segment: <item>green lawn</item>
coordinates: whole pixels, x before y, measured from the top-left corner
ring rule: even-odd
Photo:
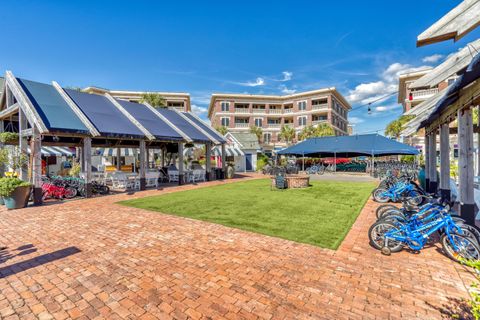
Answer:
[[[270,191],[270,180],[264,179],[234,183],[192,190],[120,202],[120,204],[190,218],[207,221],[227,226],[327,248],[336,250],[348,232],[374,187],[374,183],[356,182],[344,182],[324,181],[312,182],[312,187],[305,189],[291,189],[283,191]]]

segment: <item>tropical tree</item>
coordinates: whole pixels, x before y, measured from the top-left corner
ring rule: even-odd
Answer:
[[[299,136],[300,139],[303,140],[310,138],[317,137],[330,136],[334,136],[335,132],[333,128],[327,123],[321,123],[316,126],[311,125],[309,126],[304,127]]]
[[[166,106],[166,101],[164,97],[157,93],[144,93],[140,101],[142,103],[147,103],[156,108],[165,108]]]
[[[283,140],[288,144],[294,139],[295,135],[295,131],[293,127],[284,125],[284,126],[281,127],[281,130],[279,134],[279,138]]]
[[[221,135],[225,135],[228,131],[228,128],[224,126],[218,126],[215,128]]]
[[[254,127],[251,127],[250,132],[256,135],[259,140],[261,139],[262,135],[263,132],[261,128],[256,126],[252,126]]]
[[[402,115],[397,119],[389,123],[386,127],[385,131],[385,135],[391,138],[397,139],[400,137],[401,133],[404,129],[405,124],[411,120],[416,116],[410,115]]]

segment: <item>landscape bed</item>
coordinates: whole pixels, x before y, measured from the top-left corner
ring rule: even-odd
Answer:
[[[302,189],[291,189],[279,191],[271,191],[269,178],[228,184],[120,202],[123,205],[179,216],[206,221],[240,229],[331,249],[337,249],[349,230],[363,207],[375,185],[370,182],[359,182],[313,181],[310,188]]]

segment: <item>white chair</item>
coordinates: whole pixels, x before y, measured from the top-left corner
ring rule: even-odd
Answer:
[[[190,182],[194,183],[200,181],[205,181],[205,171],[201,170],[193,170],[193,172],[190,177]]]
[[[158,189],[158,183],[159,173],[156,171],[148,171],[150,172],[146,172],[146,187],[157,187]]]
[[[123,172],[117,171],[112,174],[112,182],[113,188],[120,189],[129,189],[136,188],[137,186],[136,180],[130,179],[128,179],[127,175]],[[138,180],[138,189],[140,185],[139,181]]]
[[[179,180],[179,171],[169,170],[168,172],[169,182],[178,182]]]

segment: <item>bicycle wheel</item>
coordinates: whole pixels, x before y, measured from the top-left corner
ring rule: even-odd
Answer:
[[[462,259],[471,260],[480,260],[480,250],[478,246],[474,241],[467,237],[463,235],[455,234],[450,234],[451,241],[447,234],[444,234],[441,239],[442,246],[444,251],[447,256],[453,260],[458,261]]]
[[[383,212],[388,210],[389,209],[394,209],[398,208],[394,205],[390,204],[383,204],[385,205],[380,205],[376,210],[376,216],[378,220],[382,215]]]
[[[383,203],[390,201],[390,197],[384,194],[388,191],[387,190],[380,188],[376,188],[372,193],[373,198],[376,202]]]
[[[380,220],[371,226],[368,233],[369,237],[370,243],[375,249],[380,250],[385,247],[385,233],[392,231],[400,231],[399,227],[391,222],[387,221]],[[391,252],[397,252],[401,251],[403,247],[403,243],[399,241],[391,239],[388,239],[387,246]]]
[[[64,196],[66,199],[70,199],[74,198],[77,194],[77,190],[73,188],[68,187],[64,189],[66,190],[65,191]]]

